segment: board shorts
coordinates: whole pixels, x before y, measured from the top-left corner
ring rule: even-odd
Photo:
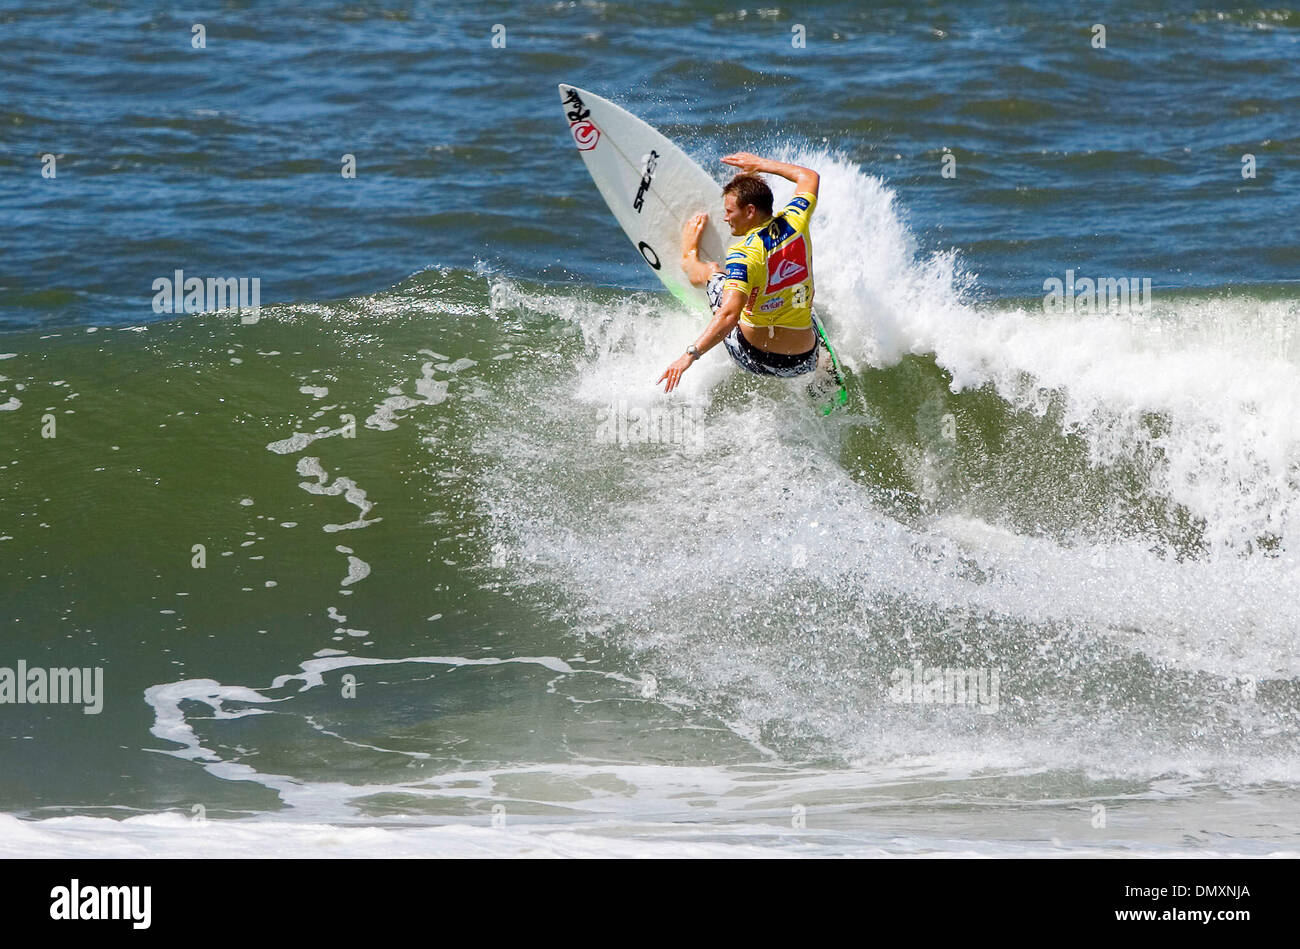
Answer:
[[[813,348],[807,353],[790,355],[766,352],[747,342],[738,324],[723,341],[733,361],[741,368],[755,374],[791,378],[811,372],[817,368],[820,344],[820,334],[815,338]],[[716,271],[709,279],[705,288],[710,307],[715,314],[721,306],[726,273]]]

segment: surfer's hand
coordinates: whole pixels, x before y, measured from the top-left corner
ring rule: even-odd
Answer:
[[[708,219],[708,213],[700,212],[689,219],[683,227],[682,236],[682,245],[684,254],[698,249],[700,239]]]
[[[751,153],[745,152],[738,152],[722,157],[722,162],[739,168],[741,173],[751,175],[766,170],[767,161]]]
[[[678,386],[682,373],[696,360],[691,354],[685,353],[668,367],[656,383],[656,385],[668,379],[665,392],[670,392]]]
[[[819,188],[820,178],[817,172],[805,167],[760,157],[747,152],[739,152],[722,157],[722,162],[738,167],[743,174],[752,175],[758,173],[774,174],[796,183],[796,193],[810,193],[816,197]]]

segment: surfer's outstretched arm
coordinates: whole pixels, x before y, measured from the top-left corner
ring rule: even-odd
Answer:
[[[679,383],[682,373],[704,353],[723,340],[737,324],[743,311],[746,298],[739,290],[731,289],[726,291],[722,304],[703,333],[694,343],[695,355],[688,351],[670,365],[656,383],[667,381],[665,392],[671,392]]]
[[[683,229],[681,266],[691,283],[696,286],[704,286],[712,274],[723,271],[717,263],[699,257],[699,243],[709,214],[702,212],[688,220]]]
[[[796,165],[763,158],[747,152],[739,152],[722,157],[722,162],[739,168],[743,174],[771,173],[796,183],[796,193],[810,193],[817,196],[819,187],[819,174],[811,169]]]

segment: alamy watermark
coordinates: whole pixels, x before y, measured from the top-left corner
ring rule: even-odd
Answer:
[[[155,313],[193,313],[232,309],[257,314],[260,308],[260,278],[238,277],[187,277],[178,268],[171,277],[157,277],[152,284],[153,291],[152,308]]]
[[[1043,289],[1047,292],[1043,299],[1044,312],[1060,314],[1073,312],[1082,313],[1111,309],[1147,311],[1151,302],[1151,278],[1121,277],[1076,278],[1074,270],[1068,269],[1064,281],[1054,276],[1043,281]]]
[[[890,676],[889,701],[900,704],[976,705],[983,714],[993,714],[999,709],[1000,671],[977,668],[927,667],[919,660],[913,660],[911,667],[895,667]]]
[[[674,400],[670,403],[647,406],[629,406],[625,399],[596,410],[595,443],[600,444],[626,446],[648,444],[676,446],[689,451],[702,447],[703,404]]]
[[[83,885],[78,878],[73,878],[68,886],[56,886],[50,892],[50,919],[58,920],[130,920],[134,929],[148,929],[151,924],[151,907],[152,887],[148,885],[99,886]]]
[[[103,667],[67,668],[54,668],[28,667],[26,661],[19,659],[15,668],[0,667],[0,704],[82,704],[84,714],[99,714],[103,707]]]

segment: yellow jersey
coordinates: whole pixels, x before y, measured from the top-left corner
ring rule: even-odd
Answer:
[[[729,249],[726,259],[726,281],[724,290],[736,289],[746,296],[747,303],[739,321],[753,327],[781,327],[806,330],[812,326],[811,312],[813,295],[809,222],[818,201],[814,193],[799,193],[770,221],[751,230]]]

